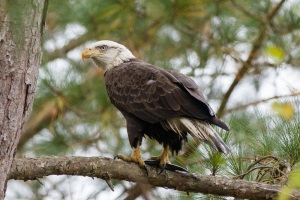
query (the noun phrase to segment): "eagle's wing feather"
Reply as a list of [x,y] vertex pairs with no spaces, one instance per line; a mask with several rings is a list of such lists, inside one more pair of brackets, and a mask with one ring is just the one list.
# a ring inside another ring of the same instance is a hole
[[215,117],[215,113],[206,100],[203,94],[196,83],[189,77],[175,71],[167,71],[170,73],[179,81],[179,83],[183,85],[188,93],[195,98],[206,105],[208,109],[211,116],[214,116],[209,120],[208,121],[228,131],[229,129],[227,125],[216,117]]
[[126,62],[106,72],[105,77],[107,91],[112,102],[117,108],[133,115],[138,118],[150,123],[154,123],[176,117],[190,117],[195,118],[219,125],[218,123],[214,123],[215,114],[214,113],[206,101],[203,95],[194,81],[188,77],[176,72],[163,70],[152,65],[139,61],[133,62]]
[[[182,84],[189,93],[191,95],[195,98],[202,102],[202,103],[206,104],[208,108],[211,115],[215,115],[214,111],[212,109],[206,100],[203,94],[199,88],[199,86],[189,77],[175,71],[168,70],[169,74],[170,73],[176,78],[178,83]],[[176,80],[174,81],[175,83],[176,81]]]

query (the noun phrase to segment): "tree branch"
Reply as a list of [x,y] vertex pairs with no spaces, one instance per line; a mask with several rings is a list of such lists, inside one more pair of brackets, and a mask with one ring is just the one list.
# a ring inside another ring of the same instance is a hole
[[59,49],[56,49],[55,51],[47,53],[44,55],[45,59],[43,57],[43,62],[47,61],[48,62],[52,61],[58,58],[66,57],[66,54],[72,50],[80,45],[81,45],[89,40],[90,40],[91,34],[88,32],[80,36],[75,39],[69,41],[66,45]]
[[279,95],[278,97],[278,95],[268,98],[259,100],[244,104],[240,105],[224,110],[224,114],[225,114],[238,110],[244,109],[250,106],[254,106],[259,104],[262,103],[275,99],[277,99],[291,97],[299,96],[300,94],[300,92],[296,92],[294,93],[293,93],[285,95]]
[[58,117],[59,111],[59,107],[55,100],[51,99],[52,100],[47,101],[41,110],[40,109],[38,113],[33,113],[28,121],[25,126],[25,129],[20,138],[18,145],[18,150],[22,148],[25,144],[41,130],[49,125],[52,121]]
[[[246,61],[244,62],[242,67],[240,68],[231,84],[227,91],[224,95],[223,99],[217,112],[217,116],[221,117],[224,113],[225,108],[230,97],[235,88],[246,74],[247,74],[248,70],[252,67],[252,63],[253,61],[257,56],[257,54],[259,50],[262,46],[265,39],[267,35],[267,26],[263,26],[258,36],[254,42],[253,45],[252,49]],[[270,25],[272,21],[285,1],[286,0],[281,0],[269,13],[267,16],[268,22]]]
[[240,11],[246,15],[250,17],[263,24],[265,24],[264,20],[258,16],[254,13],[253,13],[250,11],[246,9],[241,5],[236,2],[235,0],[231,0],[231,1],[233,5],[234,6]]
[[[166,172],[159,175],[156,170],[156,168],[147,166],[148,172],[148,177],[145,170],[134,163],[130,163],[119,160],[115,160],[104,157],[41,157],[39,158],[23,158],[15,159],[13,163],[9,177],[9,179],[25,180],[35,180],[35,179],[50,175],[76,175],[93,177],[97,177],[106,180],[114,179],[123,180],[148,184],[159,187],[170,188],[180,191],[193,192],[197,192],[207,194],[211,194],[241,198],[262,199],[275,199],[281,187],[280,185],[272,185],[235,179],[231,179],[226,177],[216,176],[201,175],[179,172],[166,171]],[[300,198],[300,190],[292,194],[294,199]]]

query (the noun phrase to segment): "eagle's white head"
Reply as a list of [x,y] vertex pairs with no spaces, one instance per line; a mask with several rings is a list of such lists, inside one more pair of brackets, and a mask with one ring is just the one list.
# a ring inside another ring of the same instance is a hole
[[129,60],[135,58],[135,57],[130,50],[125,47],[125,46],[113,41],[106,40],[102,40],[93,44],[89,47],[83,50],[82,53],[82,58],[83,60],[87,58],[92,58],[95,63],[100,67],[104,67],[105,71],[106,71],[114,67],[119,65],[124,62]]

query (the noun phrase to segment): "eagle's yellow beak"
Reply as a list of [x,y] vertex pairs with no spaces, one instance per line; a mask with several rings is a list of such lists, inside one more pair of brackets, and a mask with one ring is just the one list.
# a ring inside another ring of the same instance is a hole
[[82,53],[82,60],[93,57],[101,55],[101,54],[97,49],[93,48],[87,48],[83,50]]

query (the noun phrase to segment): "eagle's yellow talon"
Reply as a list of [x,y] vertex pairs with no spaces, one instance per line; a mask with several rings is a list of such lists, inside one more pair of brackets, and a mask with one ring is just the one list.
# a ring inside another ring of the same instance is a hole
[[140,150],[139,145],[134,151],[134,153],[129,157],[124,156],[124,155],[119,154],[114,158],[118,158],[124,161],[128,162],[132,162],[137,163],[141,166],[145,166],[145,164],[141,157],[140,152]]
[[169,148],[170,148],[168,144],[164,149],[163,153],[159,156],[151,156],[149,160],[152,160],[159,161],[159,165],[161,166],[165,166],[166,164],[170,163],[169,160],[168,156]]

